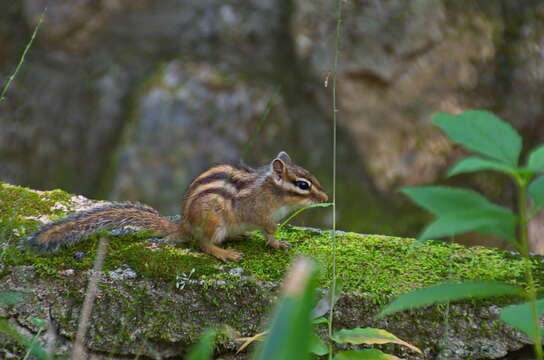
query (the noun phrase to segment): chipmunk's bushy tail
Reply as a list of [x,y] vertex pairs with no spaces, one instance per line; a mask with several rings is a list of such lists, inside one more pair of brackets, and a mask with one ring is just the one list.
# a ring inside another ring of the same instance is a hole
[[53,252],[65,247],[69,247],[84,240],[90,235],[99,231],[106,230],[126,229],[145,230],[149,231],[160,237],[175,234],[180,231],[180,226],[160,215],[155,209],[139,203],[114,203],[101,206],[85,211],[72,214],[55,222],[45,225],[37,231],[33,233],[23,242],[23,246],[40,253]]

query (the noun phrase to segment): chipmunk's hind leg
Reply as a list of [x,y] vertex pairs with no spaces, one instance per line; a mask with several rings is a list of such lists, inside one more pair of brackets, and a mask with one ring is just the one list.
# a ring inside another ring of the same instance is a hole
[[227,231],[225,225],[211,226],[212,224],[207,224],[206,229],[203,228],[202,235],[195,238],[198,246],[202,251],[211,255],[224,262],[231,260],[237,262],[243,258],[243,254],[236,251],[223,249],[216,245],[222,243],[227,235]]

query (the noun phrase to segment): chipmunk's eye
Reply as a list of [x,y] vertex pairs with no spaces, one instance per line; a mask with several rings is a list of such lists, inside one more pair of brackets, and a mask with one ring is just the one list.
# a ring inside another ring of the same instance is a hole
[[303,190],[306,190],[310,188],[310,184],[308,182],[299,180],[300,181],[295,181],[295,185],[299,188]]

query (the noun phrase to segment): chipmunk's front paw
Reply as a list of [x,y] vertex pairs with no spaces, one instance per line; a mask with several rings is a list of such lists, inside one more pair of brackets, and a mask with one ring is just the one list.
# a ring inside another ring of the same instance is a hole
[[274,239],[269,239],[267,243],[269,246],[277,250],[286,250],[290,248],[291,246],[290,244],[284,241],[273,238]]
[[205,252],[224,262],[227,262],[227,260],[238,262],[243,259],[243,254],[239,252],[232,250],[227,250],[216,246],[211,244],[200,244],[201,249]]
[[227,254],[226,255],[226,259],[238,262],[243,259],[243,253],[232,250],[226,250]]

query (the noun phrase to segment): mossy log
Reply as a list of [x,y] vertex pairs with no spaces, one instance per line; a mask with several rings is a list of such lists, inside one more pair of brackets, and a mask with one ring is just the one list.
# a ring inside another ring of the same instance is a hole
[[[224,264],[198,251],[190,244],[173,245],[147,241],[148,234],[140,233],[111,237],[104,269],[100,274],[99,292],[95,301],[86,340],[89,358],[146,358],[161,359],[182,357],[204,328],[212,326],[220,329],[216,350],[217,359],[246,359],[251,351],[235,355],[239,336],[253,336],[265,327],[267,315],[273,307],[278,287],[292,259],[300,255],[312,256],[321,266],[321,285],[324,290],[328,286],[331,260],[331,232],[287,227],[279,235],[293,245],[287,253],[266,248],[264,239],[257,233],[249,239],[229,242],[225,246],[245,253],[243,262]],[[395,295],[447,280],[457,281],[477,279],[496,280],[524,286],[524,260],[508,252],[480,247],[469,248],[444,242],[428,242],[414,248],[414,240],[387,236],[337,232],[337,272],[343,281],[344,291],[335,309],[335,328],[372,327],[383,328],[424,350],[424,359],[495,359],[530,343],[526,337],[498,321],[497,315],[501,307],[520,299],[500,298],[455,303],[450,306],[446,337],[446,307],[441,305],[397,314],[380,320],[373,318]],[[96,238],[53,254],[42,256],[24,251],[20,246],[21,241],[44,222],[61,217],[68,213],[93,206],[94,202],[59,190],[42,192],[0,183],[0,291],[14,291],[21,295],[22,301],[9,305],[0,305],[0,317],[22,334],[31,336],[39,331],[31,319],[40,317],[51,324],[38,339],[42,344],[60,355],[70,351],[77,329],[78,321],[97,246]],[[0,334],[0,358],[25,354],[11,337]],[[532,261],[539,288],[544,285],[544,261],[536,256]],[[415,354],[394,345],[386,351],[415,360]]]

